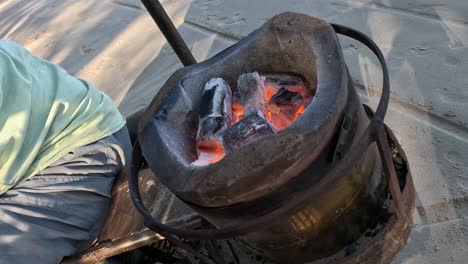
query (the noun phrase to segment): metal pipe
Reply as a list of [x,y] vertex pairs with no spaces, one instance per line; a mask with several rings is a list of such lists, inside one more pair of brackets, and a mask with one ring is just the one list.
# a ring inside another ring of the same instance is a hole
[[406,217],[405,212],[405,208],[403,202],[402,194],[400,188],[398,177],[393,163],[392,150],[388,142],[388,137],[384,126],[378,130],[376,140],[382,161],[384,167],[387,174],[389,187],[392,197],[393,202],[395,206],[395,210],[398,217]]
[[62,264],[88,264],[97,263],[104,260],[109,257],[113,256],[138,248],[165,238],[149,229],[143,229],[143,230],[136,232],[130,236],[126,236],[112,241],[104,242],[90,249],[90,252],[86,252],[82,255],[75,258],[69,258],[62,261]]
[[157,25],[176,54],[185,67],[196,63],[196,61],[183,39],[174,25],[166,12],[161,4],[158,0],[141,0],[141,1]]
[[[165,237],[147,228],[143,229],[125,236],[109,241],[104,241],[86,251],[81,255],[69,257],[65,259],[60,263],[64,264],[88,264],[97,263],[105,259],[152,243],[165,238]],[[186,228],[198,228],[202,226],[199,218],[182,225],[180,225]],[[179,246],[180,243],[176,245]]]

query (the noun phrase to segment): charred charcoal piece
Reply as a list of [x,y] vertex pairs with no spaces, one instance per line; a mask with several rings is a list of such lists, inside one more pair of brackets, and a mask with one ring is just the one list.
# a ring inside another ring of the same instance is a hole
[[281,105],[288,105],[293,104],[302,103],[302,96],[298,93],[296,92],[292,92],[282,87],[278,92],[271,97],[270,101],[274,101],[276,104]]
[[297,112],[300,107],[304,105],[304,101],[302,96],[299,93],[290,91],[282,87],[277,93],[272,96],[268,102],[268,106],[273,120],[276,115],[282,115],[290,120],[294,120]]
[[304,89],[306,88],[304,83],[301,78],[293,75],[285,74],[266,74],[261,76],[265,79],[265,84],[270,86],[271,84],[272,88],[278,87],[276,88],[278,89],[285,86],[295,86],[300,87]]
[[261,112],[265,117],[268,112],[266,96],[265,95],[264,83],[261,77],[257,72],[241,74],[237,80],[237,84],[241,102],[245,116],[249,115],[249,114]]
[[231,99],[232,100],[231,90],[227,82],[220,78],[214,78],[207,82],[204,88],[199,115],[199,123],[197,135],[197,146],[208,148],[216,148],[220,145],[216,134],[222,130],[230,126],[232,119]]
[[266,89],[276,90],[277,91],[283,88],[287,89],[289,91],[299,93],[303,98],[306,105],[310,102],[313,96],[313,91],[309,88],[308,88],[303,79],[297,76],[286,74],[265,74],[260,76],[264,79],[264,84]]
[[252,113],[219,134],[223,148],[226,153],[230,153],[234,151],[242,146],[247,144],[263,136],[275,133],[276,131],[270,123],[263,117],[261,113]]

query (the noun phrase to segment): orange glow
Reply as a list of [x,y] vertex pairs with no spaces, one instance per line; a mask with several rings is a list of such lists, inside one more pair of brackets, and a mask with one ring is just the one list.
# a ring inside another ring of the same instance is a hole
[[[220,142],[197,142],[197,149],[198,159],[192,163],[192,165],[199,166],[204,166],[215,163],[222,159],[225,155],[225,153]],[[297,119],[305,110],[305,106],[301,105],[294,114],[282,112],[282,109],[274,105],[269,105],[269,110],[266,114],[266,119],[270,121],[277,130],[280,131],[287,127]],[[232,110],[233,114],[232,119],[232,124],[239,122],[244,116],[244,112],[241,104],[237,103],[232,103]],[[265,95],[267,101],[278,92],[278,88],[265,85]],[[302,95],[303,98],[306,99],[305,90],[303,86],[292,87],[288,86],[287,88],[289,91],[296,92]]]
[[[282,112],[280,108],[276,107],[273,105],[269,105],[269,111],[265,117],[273,124],[276,129],[280,131],[287,127],[292,123],[303,113],[305,109],[304,105],[301,105],[296,112],[292,117]],[[265,93],[267,101],[279,90],[266,85],[265,86]],[[303,88],[299,87],[288,87],[288,90],[291,91],[301,94],[305,99],[304,94],[305,92]]]
[[303,105],[301,105],[297,111],[295,117],[296,120],[305,110],[305,106]]
[[237,103],[233,103],[232,105],[233,117],[233,124],[236,123],[241,120],[244,116],[244,114],[243,109],[241,104]]
[[268,85],[266,85],[264,86],[265,90],[266,99],[268,100],[279,90],[277,89],[276,89]]
[[192,163],[192,165],[199,166],[205,166],[210,164],[215,163],[222,159],[225,155],[224,150],[221,148],[213,148],[197,147],[197,149],[198,159]]

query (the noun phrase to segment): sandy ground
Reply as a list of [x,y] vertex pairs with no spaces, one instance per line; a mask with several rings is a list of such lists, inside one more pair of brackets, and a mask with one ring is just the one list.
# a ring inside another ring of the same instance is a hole
[[[203,60],[222,50],[258,27],[271,16],[283,11],[296,11],[319,17],[331,22],[341,23],[358,29],[372,37],[382,49],[387,59],[392,85],[391,103],[386,121],[395,132],[409,158],[417,193],[417,209],[414,214],[414,226],[409,243],[393,263],[468,263],[468,115],[466,111],[468,96],[468,2],[455,0],[438,1],[434,0],[317,0],[313,1],[295,0],[283,1],[239,0],[233,1],[211,0],[165,0],[164,5],[198,61]],[[0,0],[0,37],[13,40],[23,45],[36,55],[59,64],[76,76],[89,80],[112,97],[123,113],[128,116],[144,109],[169,75],[181,66],[171,49],[139,2],[135,0],[82,0],[78,1],[48,0],[37,1],[21,0]],[[373,106],[378,98],[381,80],[377,61],[363,46],[347,39],[341,39],[343,48],[351,74],[364,100]]]

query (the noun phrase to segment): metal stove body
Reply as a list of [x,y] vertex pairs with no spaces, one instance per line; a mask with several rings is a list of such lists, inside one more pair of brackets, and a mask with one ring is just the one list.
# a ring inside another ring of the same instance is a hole
[[[389,79],[383,56],[375,44],[363,34],[343,26],[329,24],[321,20],[297,13],[284,13],[274,17],[241,41],[204,62],[185,67],[172,75],[154,99],[140,123],[129,187],[136,207],[145,218],[145,225],[175,242],[178,238],[201,239],[223,239],[237,237],[248,250],[280,263],[301,263],[312,261],[347,263],[388,263],[406,242],[411,228],[411,216],[414,205],[414,187],[405,154],[383,121],[389,98]],[[314,96],[312,103],[294,123],[277,134],[265,137],[245,146],[214,164],[202,168],[189,165],[196,157],[194,138],[196,129],[196,121],[203,85],[209,78],[220,77],[233,84],[235,76],[250,71],[258,71],[268,73],[292,73],[300,75],[306,80]],[[163,225],[152,218],[141,201],[136,174],[144,158],[158,178],[175,194],[217,228],[202,230],[182,230]],[[384,77],[382,97],[375,113],[361,105],[347,69],[336,33],[353,37],[367,45],[381,61]],[[187,54],[179,39],[171,44],[182,59]],[[143,1],[150,12],[155,10],[154,1]],[[171,42],[176,31],[166,30],[166,36]],[[194,61],[185,57],[186,65]],[[159,18],[153,11],[153,18]]]

